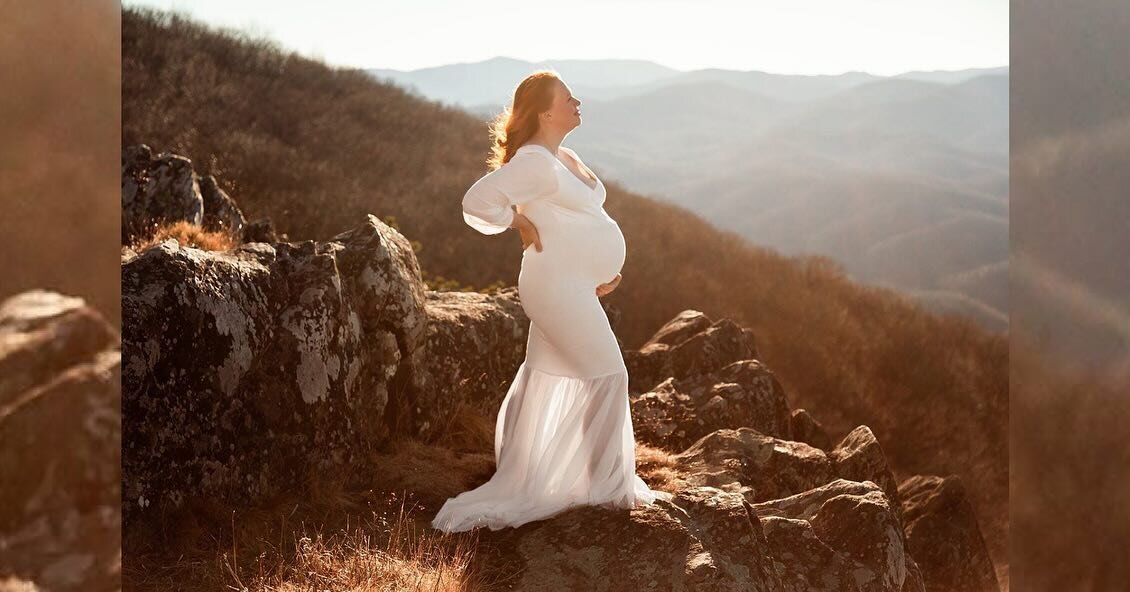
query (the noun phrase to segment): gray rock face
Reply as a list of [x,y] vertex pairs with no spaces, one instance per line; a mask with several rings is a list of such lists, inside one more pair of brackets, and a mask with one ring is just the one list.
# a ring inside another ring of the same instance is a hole
[[123,411],[129,419],[123,445],[124,495],[127,521],[132,513],[169,502],[176,506],[188,496],[207,495],[246,501],[298,486],[328,471],[341,471],[393,432],[414,433],[426,375],[423,355],[427,324],[418,264],[406,238],[371,215],[364,224],[327,242],[252,243],[225,254],[181,247],[171,240],[127,260],[122,267],[125,371]]
[[929,592],[996,592],[1000,590],[990,556],[976,520],[976,514],[968,498],[962,481],[955,474],[947,477],[931,476],[913,476],[903,481],[899,488],[910,551],[920,566]]
[[764,434],[785,438],[790,437],[790,415],[783,388],[770,370],[757,360],[747,359],[733,362],[719,369],[682,379],[670,377],[646,393],[631,398],[631,407],[636,438],[649,444],[668,449],[679,450],[719,428],[751,427]]
[[525,357],[529,320],[521,307],[516,288],[512,287],[493,295],[471,292],[426,292],[426,309],[428,317],[427,354],[430,382],[425,391],[436,394],[421,403],[422,412],[428,416],[421,420],[421,436],[428,438],[442,433],[454,414],[464,407],[489,418],[495,416],[517,368]]
[[120,589],[121,518],[120,507],[121,394],[120,387],[120,337],[111,325],[81,299],[35,289],[0,302],[0,578],[0,590],[107,591]]

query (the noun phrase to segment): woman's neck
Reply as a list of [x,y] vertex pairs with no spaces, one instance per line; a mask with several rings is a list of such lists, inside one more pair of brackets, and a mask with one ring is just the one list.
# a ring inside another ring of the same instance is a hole
[[555,156],[558,152],[559,147],[564,138],[564,135],[559,136],[553,135],[553,136],[542,134],[531,136],[529,142],[537,143],[549,149]]

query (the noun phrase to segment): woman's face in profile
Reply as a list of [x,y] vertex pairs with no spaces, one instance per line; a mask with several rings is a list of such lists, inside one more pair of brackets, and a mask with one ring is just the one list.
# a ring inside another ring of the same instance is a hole
[[570,130],[580,125],[581,119],[579,108],[580,100],[574,97],[565,82],[558,81],[554,86],[554,96],[551,108],[547,111],[547,115],[553,115],[545,123],[559,129],[566,131]]

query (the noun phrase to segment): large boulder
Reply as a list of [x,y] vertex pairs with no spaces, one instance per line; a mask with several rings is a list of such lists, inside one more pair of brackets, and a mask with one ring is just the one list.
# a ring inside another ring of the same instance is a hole
[[688,310],[681,313],[662,327],[637,351],[625,351],[625,362],[631,377],[630,384],[633,393],[643,392],[672,377],[682,379],[716,371],[736,361],[760,358],[752,330],[741,327],[728,318],[715,322],[699,311]]
[[958,476],[913,476],[903,481],[898,488],[902,499],[905,528],[910,550],[921,567],[928,592],[999,592],[1000,588],[988,550],[976,518],[976,513],[969,500],[963,483]]
[[672,450],[680,450],[706,435],[720,428],[751,427],[764,434],[784,438],[790,438],[790,414],[783,388],[771,370],[755,359],[743,359],[706,373],[694,374],[685,378],[669,377],[647,392],[631,397],[631,408],[636,438],[651,445]]
[[784,584],[778,590],[789,592],[804,592],[815,590],[897,592],[921,592],[923,588],[921,573],[911,556],[895,510],[881,488],[870,481],[861,482],[839,479],[819,487],[790,496],[753,505],[754,511],[759,515],[771,554],[779,559],[776,574]]
[[120,337],[115,328],[81,299],[35,289],[0,302],[0,576],[10,590],[93,591],[120,590],[121,533],[120,491],[120,458],[121,444]]
[[125,359],[123,412],[129,417],[123,445],[124,494],[127,521],[134,512],[195,496],[213,496],[245,501],[300,487],[309,479],[349,469],[392,433],[416,433],[420,408],[429,405],[424,352],[427,323],[420,269],[407,239],[370,214],[362,225],[327,242],[251,243],[230,252],[208,252],[167,241],[122,261],[122,303]]
[[687,487],[653,505],[615,511],[594,507],[578,507],[516,529],[479,530],[476,567],[499,577],[501,589],[545,592],[583,590],[611,592],[644,590],[667,591],[737,591],[808,592],[812,590],[887,592],[922,592],[922,580],[883,491],[873,483],[837,480],[789,497],[752,505],[740,494],[706,486]]
[[503,578],[500,589],[539,592],[586,590],[608,592],[653,590],[718,591],[754,591],[775,592],[783,589],[775,564],[780,558],[772,556],[756,514],[741,495],[708,487],[686,488],[670,498],[657,500],[654,504],[633,509],[611,510],[591,506],[574,508],[548,519],[530,523],[518,529],[480,530],[476,559],[479,568]]

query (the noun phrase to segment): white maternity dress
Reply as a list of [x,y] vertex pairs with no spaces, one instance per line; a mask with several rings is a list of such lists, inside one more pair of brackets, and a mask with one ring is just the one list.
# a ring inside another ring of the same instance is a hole
[[[595,291],[597,285],[613,280],[624,264],[627,248],[618,225],[603,209],[607,191],[599,178],[590,187],[546,147],[531,143],[518,148],[508,162],[479,179],[466,193],[462,206],[466,223],[486,235],[505,231],[513,220],[512,204],[535,224],[544,250],[539,253],[532,244],[524,249],[518,283],[520,302],[530,321],[525,358],[503,400],[496,420],[495,443],[496,471],[487,483],[448,499],[432,522],[433,527],[451,533],[484,526],[497,530],[547,518],[575,505],[597,505],[607,508],[632,508],[666,496],[650,489],[635,471],[634,437],[628,397],[628,376],[622,353]],[[561,150],[591,174],[574,151],[562,145]]]

